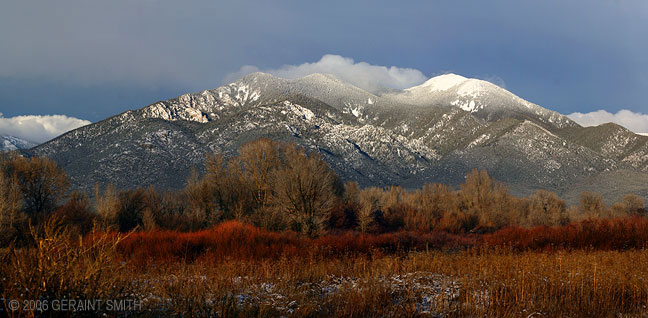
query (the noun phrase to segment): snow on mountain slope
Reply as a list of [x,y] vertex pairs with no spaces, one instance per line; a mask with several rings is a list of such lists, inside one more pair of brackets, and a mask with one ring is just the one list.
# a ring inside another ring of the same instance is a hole
[[424,106],[456,106],[481,118],[492,121],[507,117],[532,120],[550,128],[576,127],[578,125],[565,116],[527,101],[500,87],[489,82],[477,79],[473,79],[454,74],[447,74],[434,77],[422,84],[397,93],[393,93],[385,96],[401,103]]
[[419,85],[404,90],[410,92],[415,92],[418,90],[429,90],[430,92],[441,91],[445,91],[453,87],[461,84],[468,80],[468,79],[462,76],[450,73],[434,77]]
[[37,143],[25,140],[14,136],[4,135],[0,135],[0,152],[16,150],[21,149],[28,149],[36,146]]
[[377,96],[327,74],[312,74],[305,77],[293,80],[288,80],[276,77],[269,74],[258,72],[246,76],[230,84],[211,90],[206,90],[199,93],[185,94],[173,99],[158,102],[139,111],[144,118],[158,118],[166,120],[186,120],[204,123],[218,119],[229,114],[237,112],[246,107],[252,107],[264,104],[278,102],[288,96],[299,95],[319,100],[363,120],[363,113],[364,109],[379,102],[381,98]]
[[648,171],[648,137],[636,134],[621,126],[613,123],[607,123],[597,126],[578,128],[568,128],[559,132],[563,137],[568,138],[574,142],[593,150],[605,156],[629,165],[636,169],[644,171]]
[[[329,75],[317,74],[294,80],[286,80],[262,73],[254,73],[219,88],[188,94],[123,113],[65,134],[26,153],[51,156],[67,171],[75,188],[89,190],[96,183],[112,183],[121,188],[154,185],[163,188],[178,188],[183,186],[192,167],[201,168],[206,154],[218,151],[230,157],[243,143],[263,137],[293,142],[310,151],[318,152],[344,180],[354,180],[365,186],[384,186],[396,184],[413,187],[432,182],[446,182],[453,185],[463,182],[465,174],[473,169],[488,169],[494,178],[506,182],[514,193],[527,195],[539,188],[553,190],[574,189],[574,182],[605,172],[609,181],[621,169],[648,173],[648,138],[613,128],[590,130],[579,126],[564,116],[526,101],[490,83],[449,74],[432,78],[421,85],[399,92],[375,95]],[[621,188],[609,190],[608,198],[631,191]]]

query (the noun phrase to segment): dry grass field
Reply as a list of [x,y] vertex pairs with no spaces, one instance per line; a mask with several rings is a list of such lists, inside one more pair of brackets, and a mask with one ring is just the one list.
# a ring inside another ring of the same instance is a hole
[[[393,317],[642,317],[648,312],[648,251],[642,248],[594,247],[521,249],[519,245],[497,246],[486,243],[508,232],[462,238],[445,235],[443,243],[436,235],[428,234],[429,242],[401,240],[401,247],[391,247],[393,237],[410,237],[404,233],[385,236],[362,237],[358,233],[351,241],[341,234],[336,237],[340,242],[361,242],[343,249],[333,236],[309,239],[290,233],[273,233],[233,222],[214,228],[211,233],[142,232],[126,234],[92,233],[81,240],[71,237],[59,223],[49,222],[42,234],[35,234],[36,246],[28,248],[9,247],[2,253],[2,296],[5,303],[4,314],[11,316],[69,316],[70,312],[51,307],[53,301],[60,299],[84,300],[93,299],[109,299],[136,302],[137,306],[101,312],[76,307],[76,316],[178,317],[196,316],[201,317],[363,317],[370,316]],[[49,302],[49,308],[11,309],[8,300]],[[628,220],[616,220],[618,224],[634,224]],[[580,225],[562,227],[571,232]],[[178,246],[177,250],[168,250],[169,246]],[[560,228],[553,228],[554,234],[560,232]]]

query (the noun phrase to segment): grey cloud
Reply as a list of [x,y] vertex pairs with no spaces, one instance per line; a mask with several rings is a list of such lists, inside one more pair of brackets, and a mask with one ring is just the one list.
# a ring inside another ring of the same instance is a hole
[[[19,82],[35,91],[23,96],[0,91],[0,109],[11,116],[26,112],[34,114],[65,113],[95,119],[93,111],[105,115],[122,111],[128,106],[170,97],[174,94],[217,87],[225,75],[245,64],[255,65],[262,70],[282,69],[281,65],[314,61],[328,51],[380,65],[412,66],[427,75],[446,70],[473,77],[485,74],[496,74],[506,79],[507,88],[542,105],[554,105],[559,112],[590,111],[607,104],[617,110],[619,105],[645,113],[643,101],[647,89],[648,41],[643,41],[647,24],[648,0],[600,1],[577,0],[568,2],[556,0],[537,2],[506,0],[483,1],[471,0],[461,5],[451,1],[428,1],[407,5],[392,1],[229,1],[114,0],[108,1],[64,0],[3,1],[0,13],[0,82]],[[37,84],[29,86],[29,82],[53,81],[66,84],[58,96],[87,91],[96,100],[112,100],[125,87],[138,96],[103,105],[76,99],[41,97]],[[118,87],[96,95],[87,88]],[[395,80],[395,87],[409,85]],[[153,90],[163,92],[150,97]],[[83,106],[88,111],[75,111]]]

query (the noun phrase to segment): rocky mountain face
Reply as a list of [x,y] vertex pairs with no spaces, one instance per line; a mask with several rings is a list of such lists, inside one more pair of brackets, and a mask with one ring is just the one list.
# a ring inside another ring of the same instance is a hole
[[[625,193],[632,192],[647,196],[648,191],[641,180],[648,179],[648,137],[637,135],[617,125],[609,124],[584,129],[565,116],[529,102],[491,83],[450,74],[435,77],[421,85],[404,90],[375,95],[328,75],[316,74],[294,80],[286,80],[262,73],[255,73],[217,89],[184,95],[121,114],[67,133],[27,152],[51,157],[64,167],[76,188],[89,191],[95,183],[104,184],[110,182],[122,188],[153,185],[159,188],[178,188],[183,186],[192,166],[201,169],[206,154],[216,152],[232,155],[244,143],[261,137],[294,142],[310,151],[319,152],[344,180],[355,180],[364,186],[400,185],[412,188],[426,183],[441,182],[456,185],[462,182],[466,173],[475,168],[487,169],[493,177],[508,184],[514,194],[527,195],[540,188],[551,190],[570,198],[586,187],[600,187],[608,200],[616,199]],[[638,182],[620,182],[630,174]]]
[[0,135],[0,152],[2,152],[23,149],[28,149],[36,146],[37,143],[22,139],[14,136],[4,135]]

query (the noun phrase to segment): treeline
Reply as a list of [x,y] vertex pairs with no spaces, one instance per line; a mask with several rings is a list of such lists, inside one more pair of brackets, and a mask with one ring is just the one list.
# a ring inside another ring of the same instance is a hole
[[529,197],[521,198],[511,195],[505,185],[495,181],[484,171],[473,171],[466,176],[465,183],[454,189],[442,184],[428,184],[413,192],[396,186],[385,188],[361,188],[354,182],[343,183],[318,154],[309,154],[292,144],[260,139],[242,146],[235,157],[226,160],[222,155],[211,155],[206,160],[206,174],[193,173],[184,189],[177,191],[158,192],[153,187],[119,191],[110,185],[102,189],[97,186],[93,199],[82,193],[68,193],[69,182],[63,171],[47,158],[26,158],[15,155],[3,155],[0,159],[0,234],[3,244],[24,240],[23,233],[29,233],[29,227],[37,227],[53,217],[63,219],[77,234],[84,235],[95,228],[130,231],[135,229],[193,231],[209,228],[224,221],[236,220],[271,231],[291,230],[310,236],[346,231],[377,234],[400,231],[467,233],[485,233],[509,226],[527,227],[564,225],[579,220],[646,215],[644,199],[630,193],[620,201],[608,206],[599,194],[586,192],[581,194],[579,205],[570,206],[554,193],[540,190]]

